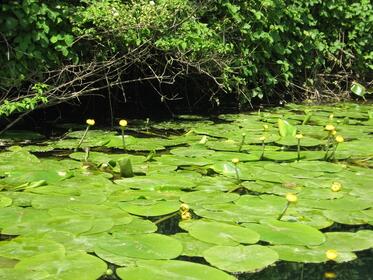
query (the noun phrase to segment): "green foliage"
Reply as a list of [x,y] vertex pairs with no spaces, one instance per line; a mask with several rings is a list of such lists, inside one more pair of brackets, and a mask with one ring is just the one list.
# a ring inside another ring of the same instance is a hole
[[3,103],[0,106],[0,117],[3,116],[8,116],[14,113],[24,112],[25,111],[30,111],[34,109],[40,104],[44,104],[48,103],[48,99],[44,94],[45,91],[48,87],[48,85],[40,83],[36,83],[32,88],[34,95],[35,96],[29,97],[25,97],[17,99],[10,101],[5,99]]
[[68,7],[68,1],[51,1],[26,0],[22,1],[4,1],[8,3],[2,3],[0,9],[0,64],[6,66],[1,68],[0,73],[0,86],[7,87],[20,85],[22,81],[27,81],[32,77],[42,78],[41,73],[48,69],[56,67],[61,64],[64,59],[73,60],[77,60],[76,54],[72,51],[72,47],[74,40],[67,18],[68,14],[73,11]]
[[[234,0],[203,1],[185,0],[132,1],[114,0],[46,1],[26,0],[21,1],[7,1],[0,6],[0,63],[5,66],[0,71],[0,86],[4,89],[45,80],[45,71],[57,69],[67,64],[98,62],[133,53],[128,64],[135,65],[141,70],[162,72],[167,67],[173,75],[181,73],[182,77],[191,78],[196,73],[210,79],[223,91],[237,93],[242,104],[254,97],[263,98],[279,91],[288,93],[292,89],[317,87],[319,73],[330,75],[343,72],[364,83],[373,69],[373,36],[373,8],[370,0],[301,1],[275,0],[254,1]],[[147,52],[146,59],[138,57],[134,51],[144,48]],[[209,91],[211,83],[201,85],[201,91]]]

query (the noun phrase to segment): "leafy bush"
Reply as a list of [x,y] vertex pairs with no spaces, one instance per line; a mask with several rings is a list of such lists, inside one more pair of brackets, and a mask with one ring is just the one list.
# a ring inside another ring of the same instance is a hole
[[[38,82],[46,83],[46,72],[70,65],[87,64],[109,61],[122,56],[122,62],[109,63],[110,69],[117,68],[117,74],[105,75],[107,87],[128,82],[129,73],[136,67],[138,76],[148,81],[173,83],[176,77],[187,79],[199,75],[207,81],[212,81],[218,91],[236,93],[242,104],[256,97],[262,98],[280,91],[291,95],[293,89],[306,91],[319,86],[321,80],[330,80],[337,85],[336,74],[342,77],[344,83],[357,79],[362,83],[367,83],[373,69],[373,36],[373,9],[370,0],[335,0],[331,1],[273,0],[254,1],[236,0],[190,0],[126,1],[122,0],[94,1],[47,1],[26,0],[22,1],[6,1],[0,8],[0,63],[5,66],[0,71],[0,85],[5,91],[15,86]],[[103,85],[84,81],[88,79],[99,81],[98,77],[103,76],[102,71],[92,75],[83,74],[79,85],[90,92],[95,88],[101,89]],[[72,77],[64,75],[64,79],[49,79],[47,83],[61,90],[61,84]],[[204,83],[200,85],[201,91],[210,91],[211,83]],[[76,86],[69,84],[68,91],[76,90]],[[74,72],[75,76],[82,72]]]

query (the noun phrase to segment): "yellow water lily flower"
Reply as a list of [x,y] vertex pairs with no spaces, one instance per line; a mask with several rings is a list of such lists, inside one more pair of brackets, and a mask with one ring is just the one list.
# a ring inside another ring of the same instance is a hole
[[184,203],[183,202],[180,206],[180,210],[182,213],[187,212],[191,209],[190,208],[188,204]]
[[128,122],[125,120],[123,119],[119,121],[120,128],[121,127],[123,128],[127,126]]
[[325,272],[324,274],[324,278],[329,279],[335,279],[337,276],[335,272]]
[[236,165],[237,164],[241,161],[237,158],[233,158],[235,159],[232,159],[232,163]]
[[95,120],[93,119],[87,119],[86,122],[87,125],[91,126],[95,125]]
[[261,141],[265,141],[266,139],[266,137],[264,136],[262,136],[258,139]]
[[335,129],[334,125],[330,124],[329,124],[327,125],[326,125],[324,129],[327,131],[331,132],[335,130]]
[[333,182],[331,188],[332,191],[334,192],[338,192],[340,191],[342,187],[341,183],[337,182]]
[[298,140],[303,138],[303,135],[301,134],[296,134],[295,136],[297,140],[298,138]]
[[325,252],[327,253],[325,253],[328,260],[335,260],[338,256],[338,255],[337,251],[333,249],[330,249]]
[[336,142],[339,143],[343,143],[344,141],[344,140],[343,136],[339,135],[338,134],[335,138]]
[[298,197],[294,194],[292,193],[288,193],[287,195],[286,193],[286,198],[289,203],[296,203],[298,201]]
[[191,213],[187,211],[188,212],[185,212],[181,213],[181,219],[184,220],[190,220],[192,217]]

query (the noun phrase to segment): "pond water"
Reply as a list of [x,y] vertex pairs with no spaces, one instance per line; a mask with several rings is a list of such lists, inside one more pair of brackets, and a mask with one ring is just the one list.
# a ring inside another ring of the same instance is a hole
[[0,252],[0,279],[204,279],[372,279],[373,217],[373,105],[343,103],[331,106],[307,106],[290,104],[283,108],[244,114],[226,114],[208,118],[196,116],[179,116],[176,120],[160,122],[129,120],[115,129],[105,129],[89,121],[87,127],[74,124],[61,124],[53,128],[53,137],[47,138],[34,131],[9,131],[0,137],[0,227],[1,231]]

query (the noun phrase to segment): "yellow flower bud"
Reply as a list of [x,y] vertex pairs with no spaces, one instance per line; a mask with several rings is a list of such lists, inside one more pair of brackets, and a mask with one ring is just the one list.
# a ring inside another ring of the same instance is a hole
[[237,158],[233,158],[235,159],[232,159],[232,163],[236,165],[237,164],[241,161]]
[[266,139],[266,137],[264,136],[262,136],[258,139],[261,141],[265,141]]
[[301,134],[296,134],[295,136],[297,140],[298,138],[298,140],[303,138],[303,135]]
[[86,122],[87,125],[91,126],[95,125],[95,120],[93,119],[87,119]]
[[325,253],[328,260],[335,260],[338,256],[338,254],[336,250],[330,249],[325,252],[327,253]]
[[328,279],[335,279],[337,277],[335,272],[325,272],[324,275],[325,278]]
[[287,195],[286,193],[286,198],[289,203],[296,203],[298,200],[297,196],[295,194],[289,193]]
[[125,120],[123,119],[119,121],[120,128],[121,127],[123,128],[127,126],[128,122]]
[[270,127],[266,124],[264,124],[263,127],[264,130],[268,130],[269,128]]
[[188,204],[182,203],[180,206],[180,210],[182,213],[187,212],[188,212],[190,208]]
[[331,132],[334,130],[335,130],[335,129],[334,125],[330,124],[329,124],[325,126],[325,130]]
[[335,136],[337,132],[338,131],[334,130],[330,133],[334,136]]
[[338,134],[335,138],[336,142],[339,143],[343,143],[344,141],[344,140],[343,136],[339,135]]
[[331,188],[332,191],[334,192],[338,192],[340,191],[342,187],[341,183],[337,182],[333,182]]
[[192,217],[191,213],[187,211],[188,212],[182,212],[181,215],[181,219],[184,220],[190,220]]
[[333,120],[334,116],[334,114],[330,114],[329,116],[329,120]]

